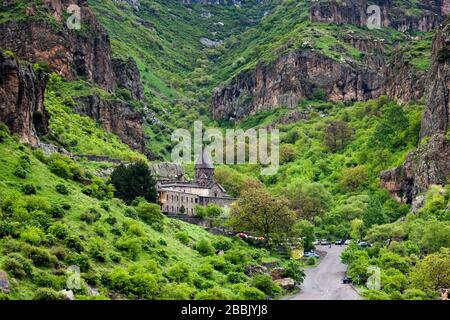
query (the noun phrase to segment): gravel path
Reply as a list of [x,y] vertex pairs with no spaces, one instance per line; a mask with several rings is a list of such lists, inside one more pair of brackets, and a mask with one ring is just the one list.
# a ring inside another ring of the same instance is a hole
[[345,247],[342,247],[333,245],[332,248],[319,246],[317,249],[325,253],[318,266],[311,268],[305,270],[306,276],[304,283],[302,285],[300,293],[286,300],[361,300],[361,298],[355,289],[351,285],[342,283],[347,267],[340,261],[340,256]]

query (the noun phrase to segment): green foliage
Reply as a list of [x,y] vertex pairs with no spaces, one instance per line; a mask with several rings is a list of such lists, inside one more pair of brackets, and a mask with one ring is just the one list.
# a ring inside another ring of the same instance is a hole
[[55,186],[57,192],[63,195],[67,195],[69,194],[69,190],[67,186],[63,184],[58,184],[57,186],[56,184],[56,188]]
[[201,239],[195,246],[195,248],[201,255],[206,256],[210,256],[214,254],[215,252],[214,248],[213,247],[210,243],[210,242],[205,239]]
[[93,197],[97,199],[102,200],[112,199],[114,195],[114,188],[113,186],[108,184],[103,180],[97,177],[93,177],[91,181],[91,184],[82,188],[82,192],[87,195]]
[[280,287],[275,283],[269,275],[256,275],[250,280],[250,285],[260,290],[269,296],[275,296],[281,293],[282,291]]
[[38,288],[34,295],[33,299],[36,300],[52,300],[50,301],[57,300],[65,300],[65,296],[59,293],[53,289],[49,288]]
[[160,223],[164,220],[164,217],[161,211],[160,205],[145,202],[139,202],[139,203],[135,208],[136,211],[139,218],[143,221],[148,224],[153,225]]
[[129,204],[138,197],[142,197],[151,202],[156,202],[157,196],[154,179],[152,177],[148,165],[143,162],[137,162],[127,166],[121,165],[116,168],[112,174],[110,179],[115,188],[115,195]]

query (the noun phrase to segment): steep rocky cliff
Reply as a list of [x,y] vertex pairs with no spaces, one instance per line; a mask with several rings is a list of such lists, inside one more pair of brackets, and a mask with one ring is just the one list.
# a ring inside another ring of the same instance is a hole
[[407,203],[415,203],[419,194],[424,192],[432,185],[444,185],[449,182],[450,174],[450,141],[448,135],[448,128],[450,113],[449,97],[450,81],[450,24],[448,24],[438,32],[433,42],[433,63],[426,83],[427,93],[427,104],[421,127],[421,138],[425,139],[425,144],[419,147],[417,151],[410,153],[404,165],[381,173],[381,185],[389,190],[397,199]]
[[16,58],[8,54],[3,53],[0,49],[0,121],[6,124],[13,133],[17,134],[22,142],[35,146],[38,144],[38,135],[42,135],[47,133],[47,116],[44,107],[44,94],[47,78],[45,73],[39,70],[34,70],[31,64],[21,62]]
[[[1,9],[22,13],[21,19],[10,19],[0,23],[0,48],[8,49],[16,54],[22,59],[48,66],[51,71],[57,72],[69,80],[82,78],[97,85],[108,92],[113,93],[117,87],[129,90],[132,99],[142,100],[144,96],[140,75],[135,61],[131,58],[126,61],[111,58],[111,48],[108,35],[105,30],[99,23],[85,0],[72,1],[68,0],[44,0],[38,5],[31,1],[26,8],[20,8],[18,1],[4,1]],[[121,101],[102,101],[99,95],[94,95],[79,100],[80,105],[74,110],[89,116],[101,122],[107,131],[117,134],[123,141],[134,149],[145,152],[145,140],[142,128],[142,117],[139,112],[133,110],[128,103]],[[12,125],[14,132],[23,132],[25,142],[36,144],[31,132],[28,113],[22,107],[14,115],[17,123]],[[71,4],[79,5],[81,17],[81,30],[71,30],[66,23],[68,15],[67,10]],[[45,82],[39,88],[39,111],[43,108],[43,93],[45,89]],[[34,95],[36,90],[29,85],[22,86],[23,95]]]
[[[27,16],[21,19],[10,19],[0,24],[0,47],[13,51],[22,59],[32,62],[46,61],[51,69],[58,72],[68,79],[73,80],[78,77],[82,77],[98,85],[105,90],[112,92],[114,88],[114,75],[111,62],[111,49],[108,35],[99,23],[89,7],[86,0],[43,0],[40,6],[31,1],[22,14]],[[82,30],[69,29],[66,22],[68,16],[67,9],[72,4],[78,5],[80,10]],[[2,10],[24,10],[16,8],[18,1],[3,1]]]
[[318,52],[301,49],[282,57],[270,66],[259,66],[254,69],[241,73],[227,85],[215,89],[213,96],[213,105],[214,117],[218,119],[225,118],[240,119],[246,115],[280,106],[295,107],[301,99],[309,98],[320,92],[332,101],[357,101],[371,99],[380,95],[382,88],[382,75],[376,70],[350,62],[343,63],[327,57]]
[[310,19],[314,22],[323,22],[337,24],[353,24],[362,27],[367,25],[368,19],[376,12],[373,10],[368,10],[370,6],[376,5],[380,8],[380,27],[390,27],[402,32],[407,31],[418,31],[427,32],[433,30],[443,21],[443,17],[449,12],[450,1],[446,0],[428,0],[417,3],[417,5],[421,10],[419,14],[410,14],[408,9],[397,5],[395,1],[391,0],[374,0],[376,1],[357,0],[343,1],[332,0],[328,1],[321,1],[314,4],[310,10]]

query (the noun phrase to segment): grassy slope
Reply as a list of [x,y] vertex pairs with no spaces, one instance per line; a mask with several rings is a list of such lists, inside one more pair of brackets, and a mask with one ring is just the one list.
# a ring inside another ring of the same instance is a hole
[[[143,222],[124,217],[126,206],[116,199],[101,201],[84,195],[78,182],[64,180],[50,172],[48,166],[37,159],[28,147],[18,144],[13,138],[7,138],[0,146],[0,202],[3,206],[2,221],[0,228],[0,266],[4,263],[9,253],[21,253],[24,257],[29,254],[30,246],[39,248],[49,254],[52,266],[33,265],[33,275],[23,278],[11,279],[12,292],[9,297],[15,299],[31,299],[38,287],[49,287],[59,291],[64,288],[67,277],[66,268],[75,263],[70,259],[81,256],[69,248],[66,241],[57,239],[50,235],[51,226],[59,221],[68,227],[70,237],[81,238],[82,254],[91,267],[82,269],[84,279],[99,288],[104,297],[120,294],[127,296],[128,290],[112,290],[110,285],[105,284],[105,279],[111,270],[119,267],[131,270],[131,266],[146,265],[152,261],[156,261],[157,269],[164,274],[173,265],[180,262],[188,265],[193,279],[199,266],[205,264],[208,260],[193,249],[193,245],[203,238],[212,242],[221,238],[210,234],[199,227],[168,219],[164,220],[164,231],[158,231]],[[50,219],[50,226],[43,227],[33,219],[39,211],[22,212],[23,208],[33,201],[38,200],[43,210],[46,203],[52,206],[58,203],[69,203],[71,207],[62,219]],[[149,246],[147,249],[140,249],[136,259],[132,259],[124,252],[115,247],[120,238],[117,231]],[[204,288],[232,288],[224,273],[214,271],[209,280],[202,279],[208,283]],[[19,178],[13,174],[22,156],[30,157],[30,168],[26,179]],[[80,220],[80,215],[93,207],[101,214],[101,220],[91,224]],[[251,249],[241,242],[233,241],[232,247],[252,256],[258,253],[256,249]],[[40,231],[34,230],[34,234],[42,233],[42,238],[38,241],[32,240],[23,235],[30,226],[38,227]],[[21,186],[33,184],[37,190],[37,195],[26,196],[21,193]],[[15,194],[13,215],[5,212],[6,200]],[[174,237],[177,232],[183,232],[188,235],[190,245],[183,244]],[[70,195],[60,195],[54,188],[59,184],[65,184],[70,190]],[[162,287],[168,283],[165,277],[161,276],[154,294],[156,298]],[[133,232],[127,232],[123,224],[126,220],[135,227]],[[58,247],[58,252],[65,251],[65,257],[56,258],[53,254]],[[238,298],[238,290],[226,291],[232,297]],[[15,221],[22,221],[12,229],[4,229]],[[105,258],[104,262],[96,258],[98,249]],[[76,292],[80,298],[87,293],[85,288]],[[90,171],[89,166],[82,162],[78,164],[85,170]],[[188,286],[193,288],[192,298],[197,290],[192,283]],[[261,251],[260,257],[268,258],[267,253]],[[109,206],[109,210],[103,209],[105,203]],[[111,224],[111,218],[115,218],[116,222]]]

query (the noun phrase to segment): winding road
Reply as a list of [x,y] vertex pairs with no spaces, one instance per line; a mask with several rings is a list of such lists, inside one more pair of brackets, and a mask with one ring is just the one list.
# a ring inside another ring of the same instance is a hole
[[320,259],[318,266],[311,268],[305,270],[306,277],[304,282],[301,287],[301,291],[296,295],[286,299],[289,300],[361,300],[361,298],[352,285],[342,283],[347,267],[341,262],[340,257],[345,247],[337,246],[333,245],[332,248],[326,247],[320,247],[317,249],[321,251],[326,255]]

